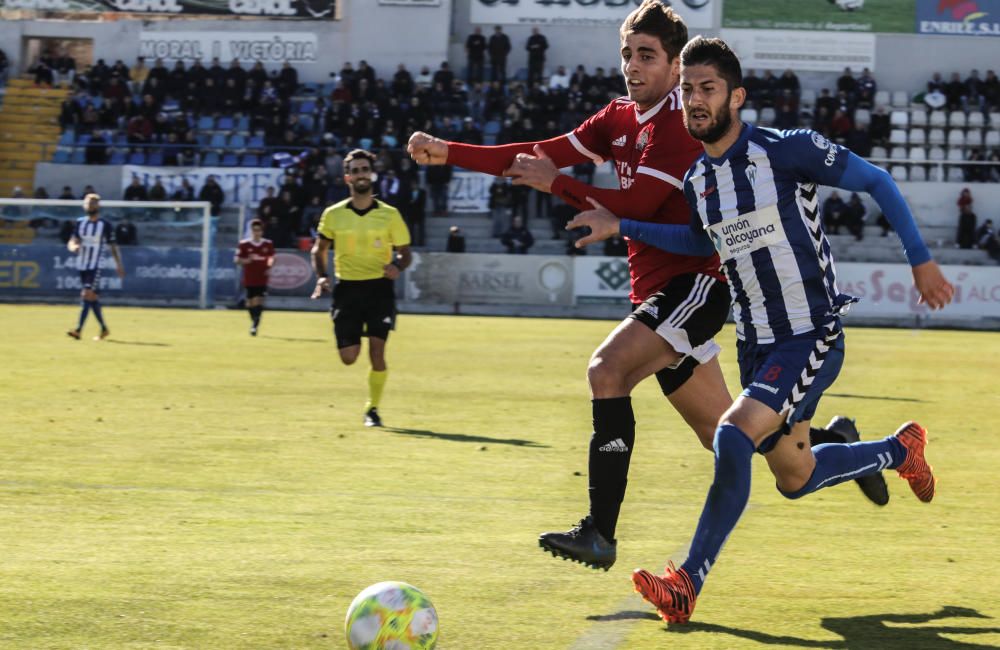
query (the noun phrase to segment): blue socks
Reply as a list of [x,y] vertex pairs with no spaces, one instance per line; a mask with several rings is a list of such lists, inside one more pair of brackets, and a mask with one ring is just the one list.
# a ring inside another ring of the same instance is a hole
[[91,303],[91,308],[100,325],[102,329],[107,329],[102,315],[100,300],[96,300]]
[[742,430],[732,424],[722,424],[716,430],[714,442],[715,458],[715,475],[693,538],[688,558],[682,565],[692,581],[696,594],[700,591],[710,569],[726,540],[738,521],[749,499],[751,483],[751,462],[755,449],[754,445]]
[[788,499],[796,499],[818,490],[884,470],[898,467],[906,457],[906,450],[893,435],[882,440],[849,444],[821,444],[812,448],[816,461],[816,466],[812,475],[806,485],[794,492],[779,491]]
[[76,328],[77,331],[81,331],[83,328],[86,320],[91,308],[91,302],[83,300],[85,301],[81,301],[81,309],[79,317],[78,324]]

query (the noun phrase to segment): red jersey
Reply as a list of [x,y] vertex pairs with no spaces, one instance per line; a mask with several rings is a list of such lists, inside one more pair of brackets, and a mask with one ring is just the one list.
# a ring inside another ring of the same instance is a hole
[[[678,86],[648,111],[640,113],[634,102],[626,98],[615,99],[569,134],[541,142],[485,147],[449,143],[449,163],[470,169],[498,174],[508,167],[519,152],[530,153],[536,143],[561,168],[590,160],[598,164],[612,160],[619,180],[619,189],[611,190],[594,188],[563,174],[552,183],[552,194],[583,211],[593,208],[585,199],[592,197],[619,217],[636,220],[685,225],[690,223],[690,209],[683,195],[683,179],[688,169],[703,152],[701,144],[689,135],[683,123],[680,90]],[[725,282],[717,255],[706,257],[677,255],[631,239],[628,243],[632,303],[639,303],[660,290],[676,275],[695,272],[705,273]]]
[[267,286],[269,270],[268,261],[275,256],[275,249],[272,241],[268,239],[261,239],[258,243],[249,238],[239,241],[236,258],[251,261],[243,266],[243,287],[260,287]]

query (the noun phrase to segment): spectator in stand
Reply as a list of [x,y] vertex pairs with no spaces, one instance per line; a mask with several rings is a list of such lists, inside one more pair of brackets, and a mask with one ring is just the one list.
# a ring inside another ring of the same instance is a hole
[[133,222],[126,216],[115,225],[115,237],[118,245],[125,246],[138,245],[137,229]]
[[432,83],[436,88],[439,84],[442,89],[450,89],[454,80],[454,74],[451,70],[447,61],[444,61],[433,75],[432,79]]
[[924,95],[923,100],[928,107],[932,110],[937,110],[946,106],[948,100],[945,94],[946,84],[942,81],[940,72],[935,72],[930,80],[927,84],[927,90]]
[[746,107],[759,110],[760,106],[760,87],[761,81],[755,74],[753,70],[747,70],[744,74],[742,82],[747,94]]
[[150,143],[153,132],[153,123],[142,114],[133,116],[127,123],[126,133],[128,143],[134,145],[145,145]]
[[974,200],[971,194],[971,190],[968,188],[963,188],[961,191],[956,203],[960,210],[965,206],[969,206],[971,208],[974,202]]
[[482,83],[484,75],[485,54],[487,47],[487,42],[485,36],[483,36],[481,28],[477,26],[472,33],[467,37],[465,45],[467,68],[467,81],[469,84]]
[[307,236],[314,237],[316,229],[323,212],[327,207],[322,203],[321,196],[311,196],[305,208],[302,213],[302,220],[299,229],[300,236]]
[[53,64],[53,70],[55,74],[55,84],[70,86],[74,81],[76,69],[76,62],[68,53],[66,49],[62,48],[59,53],[54,59]]
[[449,235],[446,244],[445,251],[449,253],[464,253],[466,250],[466,240],[458,225],[452,225],[449,230]]
[[974,110],[983,110],[985,106],[984,83],[980,78],[978,69],[973,69],[964,83],[965,87],[965,91],[963,101],[963,109],[967,111]]
[[959,206],[960,212],[958,218],[958,224],[956,236],[956,243],[960,249],[971,249],[976,242],[976,229],[977,217],[973,211],[971,203],[964,204],[960,203]]
[[871,137],[868,131],[859,125],[855,124],[852,129],[847,135],[845,139],[845,146],[851,151],[860,157],[867,158],[871,156],[872,146],[872,142]]
[[927,93],[937,91],[944,93],[946,85],[940,72],[934,72],[931,79],[927,83]]
[[413,94],[415,87],[414,81],[412,76],[404,64],[400,63],[393,77],[391,88],[393,94],[398,97],[408,97]]
[[175,62],[173,69],[168,74],[164,87],[166,95],[178,99],[183,98],[187,83],[187,71],[183,62],[179,60]]
[[890,131],[890,117],[885,106],[876,106],[871,116],[871,120],[869,126],[869,135],[873,143],[884,144],[888,139]]
[[778,90],[783,93],[787,91],[791,93],[791,95],[797,99],[801,93],[801,88],[799,80],[792,69],[786,69],[778,81]]
[[494,34],[489,38],[488,47],[491,69],[491,81],[499,81],[502,85],[506,85],[507,75],[507,58],[511,50],[511,44],[509,38],[503,31],[501,26],[497,25],[494,29]]
[[427,65],[421,67],[421,68],[415,79],[418,89],[422,88],[427,89],[432,83],[433,75]]
[[60,112],[58,119],[61,130],[64,131],[68,128],[75,128],[79,122],[82,116],[82,111],[78,102],[72,98],[68,98],[61,103]]
[[299,84],[298,73],[287,59],[283,64],[278,76],[277,89],[279,95],[286,101],[290,99],[295,93]]
[[211,215],[218,216],[221,211],[221,207],[225,199],[225,193],[213,175],[209,175],[198,195],[198,200],[203,201],[208,201],[211,205]]
[[232,59],[229,69],[226,70],[224,80],[233,79],[238,97],[243,97],[246,91],[248,76],[246,70],[242,68],[239,59]]
[[5,52],[0,48],[0,86],[5,85],[7,80],[9,65],[9,61],[7,56]]
[[842,222],[851,235],[855,237],[856,241],[862,241],[864,234],[864,230],[865,220],[867,216],[867,210],[858,193],[853,192],[849,200],[843,213]]
[[33,196],[34,199],[39,199],[46,200],[50,198],[48,192],[44,186],[40,186],[35,189]]
[[[966,182],[983,182],[989,180],[989,169],[984,165],[964,165],[964,175]],[[985,162],[986,159],[983,151],[977,147],[969,150],[966,160],[973,163],[978,162]]]
[[870,70],[866,66],[857,81],[857,94],[856,103],[858,107],[867,108],[872,108],[874,104],[874,98],[877,91],[877,84],[872,75]]
[[835,235],[839,234],[839,229],[841,225],[845,225],[844,220],[847,207],[837,191],[833,191],[823,203],[822,214],[825,230],[828,234]]
[[508,228],[511,222],[511,215],[513,203],[513,193],[508,180],[501,177],[495,177],[489,189],[488,207],[491,215],[492,226],[491,235],[496,238],[501,237]]
[[516,254],[526,254],[534,244],[534,238],[530,231],[525,227],[523,218],[520,216],[514,216],[511,222],[510,228],[501,235],[501,243],[507,248],[507,253]]
[[571,83],[571,78],[564,66],[558,66],[555,72],[550,76],[548,88],[552,91],[569,90]]
[[979,249],[986,250],[991,257],[995,259],[1000,259],[1000,241],[997,236],[991,219],[987,219],[983,224],[976,232],[976,245]]
[[843,74],[837,79],[837,89],[838,93],[844,93],[848,100],[852,102],[855,100],[858,84],[849,66],[844,68]]
[[763,76],[760,80],[758,95],[760,99],[760,106],[767,107],[773,106],[778,94],[779,88],[779,82],[778,78],[774,76],[771,70],[765,70]]
[[54,82],[54,72],[50,65],[51,61],[47,56],[37,57],[35,62],[29,67],[27,71],[34,75],[34,82],[36,86],[53,86]]
[[416,246],[423,246],[425,242],[426,231],[425,227],[426,215],[427,191],[416,182],[411,182],[409,186],[409,195],[403,205],[402,214],[411,234],[412,244]]
[[434,165],[427,168],[426,175],[426,179],[430,192],[433,209],[433,214],[438,217],[446,215],[448,206],[448,190],[452,175],[452,167],[448,165]]
[[148,200],[148,193],[146,188],[142,181],[137,175],[133,174],[130,184],[127,187],[123,194],[123,200],[128,201],[144,201]]
[[154,184],[149,190],[148,195],[148,200],[153,201],[167,201],[167,192],[160,177],[156,177]]
[[150,74],[151,70],[146,66],[144,57],[138,57],[136,63],[131,70],[128,78],[131,82],[131,93],[139,93],[144,86]]
[[539,28],[533,26],[531,36],[527,39],[526,48],[528,55],[528,84],[538,83],[542,83],[547,50],[549,46],[545,36],[541,34]]
[[778,129],[791,129],[797,127],[799,110],[798,94],[789,89],[784,89],[775,102],[775,120],[773,126]]
[[58,198],[60,200],[75,200],[76,198],[72,191],[72,188],[69,186],[64,186],[60,195]]
[[389,168],[380,174],[378,181],[378,190],[377,195],[380,199],[401,211],[405,206],[405,202],[408,198],[408,189],[397,175],[394,169]]
[[947,102],[947,106],[949,110],[958,110],[963,108],[965,102],[966,86],[962,81],[959,72],[953,72],[951,78],[944,88],[944,92]]
[[327,190],[326,201],[327,205],[331,205],[347,199],[350,195],[350,191],[344,180],[341,165],[339,174],[333,174],[330,178],[330,183]]
[[838,109],[834,114],[830,124],[830,138],[841,144],[846,141],[846,137],[854,127],[853,123],[848,114],[844,111]]
[[[983,83],[983,95],[985,107],[984,110],[989,111],[994,111],[1000,108],[1000,79],[993,70],[987,70],[985,79]],[[1000,127],[998,124],[992,124],[994,128]]]

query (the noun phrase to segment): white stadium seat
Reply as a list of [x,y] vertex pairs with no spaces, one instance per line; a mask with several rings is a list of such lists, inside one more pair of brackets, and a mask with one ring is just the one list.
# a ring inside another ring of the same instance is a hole
[[911,147],[909,151],[909,159],[915,161],[923,161],[927,159],[927,153],[925,147]]
[[907,168],[902,165],[893,165],[890,171],[892,178],[898,182],[908,180],[908,175]]
[[916,165],[911,168],[909,180],[911,181],[922,182],[927,180],[927,171],[924,167],[919,165]]
[[893,160],[906,160],[908,156],[906,148],[901,146],[897,146],[892,148],[889,157]]
[[995,148],[1000,147],[1000,131],[992,129],[985,132],[984,142],[984,146],[991,148]]
[[904,128],[908,126],[909,122],[909,115],[907,111],[901,110],[893,110],[890,115],[890,126],[898,128]]
[[961,162],[965,160],[964,152],[959,148],[955,148],[953,149],[949,149],[947,153],[947,160],[951,162]]
[[871,152],[871,157],[877,159],[881,158],[883,159],[888,157],[888,154],[885,148],[880,146],[873,146]]
[[896,108],[905,108],[909,106],[909,97],[907,91],[894,91],[892,94],[892,106]]
[[956,166],[953,166],[948,169],[946,178],[948,182],[964,182],[965,180],[964,174],[962,169]]
[[947,126],[947,116],[945,112],[940,110],[930,112],[928,125],[931,127],[943,127]]
[[985,125],[985,117],[983,113],[978,111],[974,111],[969,114],[967,118],[967,126],[971,128],[983,128]]
[[967,119],[964,112],[959,110],[949,112],[949,126],[952,128],[965,128]]
[[928,159],[932,161],[941,161],[945,160],[946,156],[945,150],[941,147],[937,146],[930,149],[928,155]]
[[944,130],[940,128],[931,128],[928,134],[927,143],[933,145],[943,145],[946,141]]
[[966,146],[971,147],[973,146],[978,147],[983,145],[983,133],[981,129],[970,129],[966,132],[965,141]]
[[908,140],[911,145],[922,145],[926,143],[927,137],[925,130],[922,128],[911,128],[908,135]]
[[917,127],[925,127],[928,123],[928,116],[926,111],[922,109],[916,109],[910,112],[910,125]]
[[928,174],[928,180],[935,182],[943,182],[945,179],[945,170],[941,165],[932,166]]
[[773,124],[776,118],[776,110],[772,107],[765,107],[760,110],[759,122],[764,125],[769,125]]
[[965,132],[960,129],[953,129],[948,132],[948,145],[953,148],[966,146],[966,139]]
[[815,90],[811,89],[802,89],[800,95],[800,104],[803,108],[807,107],[811,107],[815,104],[816,98],[816,94]]
[[856,125],[860,127],[867,127],[871,122],[871,115],[869,109],[860,108],[855,111],[855,115],[854,120]]
[[890,133],[889,143],[895,145],[902,145],[907,143],[907,132],[902,129],[893,129]]
[[880,90],[876,92],[874,99],[874,105],[877,107],[881,106],[884,107],[888,107],[890,102],[890,96],[888,91],[884,90]]
[[756,124],[758,121],[758,113],[755,109],[751,108],[745,108],[740,111],[740,120],[752,124]]

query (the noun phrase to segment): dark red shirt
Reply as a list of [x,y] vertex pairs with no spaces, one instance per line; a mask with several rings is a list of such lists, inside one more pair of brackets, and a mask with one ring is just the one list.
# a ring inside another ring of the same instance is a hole
[[251,260],[243,266],[243,287],[258,287],[267,286],[269,271],[268,261],[275,255],[275,247],[270,239],[262,239],[256,243],[250,239],[245,239],[238,242],[237,257],[242,260]]

